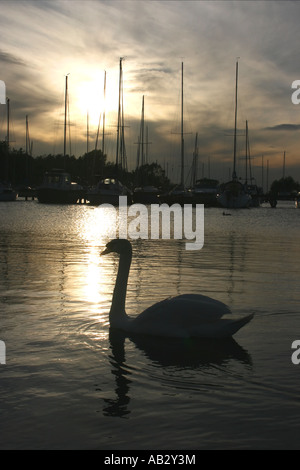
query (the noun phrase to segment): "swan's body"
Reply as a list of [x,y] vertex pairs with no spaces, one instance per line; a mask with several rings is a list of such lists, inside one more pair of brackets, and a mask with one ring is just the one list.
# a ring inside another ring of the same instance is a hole
[[171,337],[200,337],[204,338],[223,337],[230,337],[253,318],[253,314],[243,317],[234,318],[229,308],[223,303],[203,295],[187,294],[169,298],[155,304],[148,308],[135,318],[129,318],[125,311],[125,305],[127,285],[132,256],[132,250],[130,242],[124,239],[116,239],[108,243],[102,255],[112,252],[117,252],[120,256],[119,267],[109,317],[111,327],[121,329],[129,333]]

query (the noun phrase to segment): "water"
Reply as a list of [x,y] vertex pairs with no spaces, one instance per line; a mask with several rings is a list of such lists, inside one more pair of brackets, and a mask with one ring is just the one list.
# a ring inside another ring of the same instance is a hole
[[231,216],[225,217],[222,209],[206,209],[205,214],[205,245],[201,251],[185,251],[185,242],[180,240],[135,241],[132,246],[134,255],[127,294],[127,314],[134,315],[155,302],[169,296],[188,292],[205,294],[227,303],[234,313],[255,313],[254,320],[236,334],[233,341],[189,341],[132,339],[110,333],[107,316],[119,261],[113,254],[102,258],[98,255],[106,243],[111,217],[110,211],[86,206],[60,206],[42,205],[35,201],[0,203],[0,339],[6,343],[6,365],[0,365],[1,449],[169,449],[299,449],[300,409],[299,367],[291,362],[292,342],[300,338],[299,245],[300,212],[290,203],[280,203],[276,209],[266,207],[231,212]]

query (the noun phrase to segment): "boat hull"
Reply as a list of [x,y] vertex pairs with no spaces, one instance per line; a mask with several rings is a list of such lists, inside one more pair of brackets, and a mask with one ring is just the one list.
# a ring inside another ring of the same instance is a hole
[[246,194],[241,194],[237,195],[237,196],[231,193],[227,193],[225,190],[225,192],[219,195],[217,199],[219,204],[223,207],[226,208],[246,208],[250,207],[251,203],[251,196],[245,193]]
[[157,189],[157,191],[153,190],[153,191],[140,188],[142,189],[136,189],[133,193],[133,202],[135,203],[150,204],[158,204],[159,202],[159,196],[158,198],[159,193]]
[[37,198],[40,203],[57,204],[75,204],[84,197],[84,192],[81,190],[74,190],[50,188],[39,188],[37,191]]
[[238,180],[233,180],[222,186],[220,194],[217,197],[218,202],[222,207],[227,208],[246,208],[250,207],[252,199],[250,193],[246,192],[244,187]]
[[127,196],[129,195],[119,194],[94,194],[88,193],[87,196],[87,201],[92,205],[111,204],[109,205],[118,206],[119,204],[119,198],[122,197],[126,197],[127,199],[127,204],[131,204],[131,199]]
[[16,201],[17,195],[17,194],[15,191],[11,190],[5,190],[0,193],[0,202],[5,202]]

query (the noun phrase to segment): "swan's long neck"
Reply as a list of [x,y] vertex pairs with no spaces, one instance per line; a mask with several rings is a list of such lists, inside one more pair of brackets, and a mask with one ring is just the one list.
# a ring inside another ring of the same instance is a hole
[[120,255],[118,272],[115,286],[113,296],[109,317],[110,321],[110,325],[113,327],[122,327],[128,320],[125,310],[125,306],[127,287],[129,272],[132,258],[132,254],[131,250]]

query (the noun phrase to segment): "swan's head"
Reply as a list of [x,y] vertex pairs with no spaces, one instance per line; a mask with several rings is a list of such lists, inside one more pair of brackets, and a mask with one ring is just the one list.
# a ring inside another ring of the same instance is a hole
[[102,256],[112,252],[120,254],[120,255],[125,253],[127,254],[131,254],[132,250],[131,243],[126,239],[114,239],[107,243],[105,250],[101,253],[101,257]]

